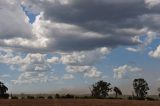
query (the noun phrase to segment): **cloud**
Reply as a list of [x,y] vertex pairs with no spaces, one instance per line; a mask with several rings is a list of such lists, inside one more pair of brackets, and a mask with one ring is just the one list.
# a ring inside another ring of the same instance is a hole
[[[13,18],[19,20],[12,24],[16,26],[16,23],[22,23],[18,31],[22,31],[24,33],[18,32],[15,30],[8,30],[15,33],[8,34],[16,37],[10,37],[10,39],[6,36],[2,39],[0,45],[6,47],[8,47],[14,50],[19,51],[39,53],[58,52],[70,52],[81,51],[94,50],[98,48],[105,47],[114,48],[118,46],[132,46],[137,45],[143,43],[138,40],[133,39],[137,36],[147,35],[150,32],[159,32],[159,23],[158,23],[160,15],[159,7],[157,6],[148,9],[148,5],[152,3],[158,1],[144,0],[133,0],[135,1],[127,0],[120,0],[116,1],[104,0],[99,1],[97,0],[67,0],[63,1],[59,0],[42,0],[23,0],[20,2],[3,1],[2,8],[9,7],[7,10],[9,12],[1,12],[5,15],[12,14],[6,17],[10,19],[4,18],[9,21],[1,21],[5,24],[0,24],[4,26],[10,21],[13,21]],[[27,17],[21,6],[22,4],[28,12],[33,13],[39,13],[32,25],[27,21],[25,21]],[[14,9],[15,8],[18,15],[13,15],[12,9],[10,9],[12,4]],[[6,26],[5,31],[0,31],[2,32],[6,32],[10,26]],[[7,35],[2,33],[0,36]],[[116,14],[120,12],[122,14]],[[17,18],[12,17],[16,16]],[[25,30],[21,28],[25,28]],[[29,37],[26,36],[29,35]]]
[[28,18],[22,10],[19,2],[14,0],[13,1],[9,0],[1,0],[0,3],[0,9],[1,7],[0,12],[0,39],[6,39],[19,38],[17,37],[24,38],[32,38],[32,26],[28,23],[28,19],[26,18]]
[[148,5],[150,8],[151,8],[160,4],[160,1],[158,0],[145,0],[145,1]]
[[59,63],[60,59],[57,57],[53,57],[49,59],[47,59],[47,62],[52,64]]
[[90,51],[75,52],[66,54],[62,55],[64,54],[62,54],[61,60],[63,64],[71,65],[75,66],[74,65],[84,66],[82,65],[94,65],[100,61],[104,57],[108,54],[109,54],[111,50],[107,48],[104,47],[102,48]]
[[[0,21],[0,47],[9,48],[15,51],[25,52],[30,53],[36,51],[36,53],[44,51],[45,50],[41,50],[43,47],[43,49],[46,47],[44,41],[45,43],[46,39],[37,35],[36,36],[33,32],[33,25],[29,23],[29,17],[27,16],[26,15],[21,6],[21,2],[16,0],[1,0],[0,3],[0,16],[1,14]],[[34,50],[35,49],[37,50]]]
[[38,72],[47,72],[45,71],[51,70],[51,65],[56,64],[58,61],[58,57],[54,57],[48,58],[47,57],[45,54],[41,54],[37,53],[38,54],[28,54],[24,57],[18,55],[14,55],[12,52],[8,52],[10,53],[0,54],[0,63],[4,63],[10,65],[18,65],[20,67],[21,71],[25,71],[23,72],[27,71]]
[[133,67],[128,65],[125,65],[121,66],[117,67],[119,68],[114,68],[113,70],[114,74],[114,78],[119,79],[126,78],[130,77],[127,75],[130,73],[138,72],[142,71],[142,69],[138,67]]
[[84,73],[84,76],[93,78],[97,78],[101,77],[102,73],[103,72],[98,71],[95,67],[91,66],[67,66],[66,69],[67,72],[72,73]]
[[125,49],[129,51],[132,52],[137,52],[141,50],[138,49],[129,47]]
[[51,72],[24,72],[20,74],[17,79],[12,80],[10,81],[14,84],[27,84],[40,83],[44,83],[56,81],[59,81],[60,79],[55,73]]
[[20,56],[16,56],[12,54],[6,54],[4,55],[0,55],[1,60],[0,62],[3,63],[10,65],[19,65],[22,72],[23,71],[29,71],[38,72],[36,71],[40,72],[44,72],[51,69],[50,64],[46,61],[45,56],[46,55],[38,54],[27,54],[25,58],[24,56],[24,58]]
[[160,58],[160,45],[155,49],[157,50],[151,51],[150,50],[149,55],[154,58]]
[[[49,0],[42,1],[36,0],[26,0],[28,1],[23,1],[23,5],[29,9],[29,10],[34,12],[36,9],[40,14],[36,20],[33,25],[35,35],[43,36],[48,41],[44,43],[49,51],[54,49],[56,51],[76,51],[91,50],[102,47],[108,47],[113,48],[122,45],[122,46],[126,45],[129,46],[141,44],[142,42],[132,39],[138,36],[146,35],[150,32],[159,32],[158,28],[160,25],[157,23],[159,19],[159,14],[160,12],[158,7],[154,8],[148,8],[148,5],[154,2],[158,2],[155,0],[154,1],[148,0],[133,0],[135,1],[127,0],[121,0],[117,1],[113,0],[112,1],[108,0],[96,1],[98,0],[64,0],[66,1],[56,0],[51,1]],[[133,51],[139,51],[144,47],[146,47],[146,40],[138,49]],[[116,14],[120,12],[122,14]]]
[[[135,48],[129,47],[125,49],[132,52],[140,52],[145,50],[146,48],[147,47],[155,40],[158,38],[159,34],[158,34],[154,32],[147,32],[147,36],[145,35],[146,36],[144,40],[145,41],[140,41],[140,40],[139,36],[138,38],[134,38],[136,39],[140,42],[141,42],[143,43],[137,46],[139,47]],[[142,35],[142,37],[143,37],[143,36]]]
[[[44,12],[41,17],[40,15],[41,18],[37,19],[33,25],[35,25],[36,28],[38,25],[38,30],[36,31],[35,32],[40,35],[43,36],[45,35],[48,39],[46,45],[48,48],[49,49],[54,49],[58,51],[77,51],[92,50],[97,48],[106,47],[104,46],[112,47],[118,45],[119,41],[120,43],[121,41],[122,45],[128,44],[129,45],[133,44],[133,45],[138,43],[140,42],[133,41],[133,43],[131,38],[125,38],[129,40],[128,41],[124,41],[126,40],[122,38],[117,39],[116,37],[115,39],[110,36],[105,37],[105,35],[100,33],[87,30],[84,29],[79,26],[72,24],[65,23],[61,23],[54,21],[47,20],[47,22],[44,18]],[[112,41],[114,42],[116,43],[112,44]],[[68,39],[69,38],[71,39]]]
[[100,48],[95,50],[89,51],[74,52],[72,53],[63,54],[61,58],[61,62],[66,65],[66,70],[67,72],[76,73],[83,73],[85,77],[101,77],[102,72],[98,71],[98,69],[93,65],[95,65],[101,61],[106,55],[110,53],[111,50],[105,47]]
[[67,80],[75,79],[73,78],[75,77],[71,74],[67,74],[63,75],[62,79]]
[[[52,65],[58,63],[65,65],[68,72],[81,72],[84,76],[91,77],[100,77],[102,73],[97,69],[95,65],[99,63],[111,50],[119,46],[127,46],[129,51],[133,51],[135,52],[140,51],[146,48],[154,40],[159,32],[160,9],[158,0],[88,0],[19,0],[21,1],[13,0],[1,0],[0,3],[0,46],[2,50],[0,52],[0,63],[9,64],[11,68],[18,67],[22,74],[20,76],[17,80],[26,79],[32,76],[38,79],[47,72],[52,69]],[[38,14],[35,20],[32,24],[28,22],[30,17],[25,14],[26,10],[32,14]],[[62,57],[53,57],[49,58],[45,54],[53,54],[56,53]],[[153,57],[157,57],[158,55],[157,50],[148,53]],[[145,40],[139,39],[144,36],[146,36]],[[137,48],[133,48],[132,46],[138,46]],[[54,80],[59,78],[53,77]],[[124,66],[128,68],[134,68],[130,67]],[[122,77],[121,73],[119,76]],[[26,9],[24,12],[24,8]]]
[[98,78],[102,77],[102,72],[98,71],[97,70],[95,67],[93,67],[89,70],[87,71],[89,72],[84,73],[84,76],[92,78],[96,77],[94,78]]
[[[130,36],[130,31],[126,32],[132,28],[126,29],[128,28],[127,24],[126,27],[120,28],[120,26],[124,26],[126,25],[120,25],[124,23],[123,22],[121,23],[122,19],[128,18],[127,19],[133,18],[132,17],[132,16],[135,18],[140,13],[135,13],[136,16],[133,15],[130,12],[124,12],[127,14],[121,14],[117,16],[117,11],[118,13],[119,9],[113,8],[113,10],[111,7],[120,7],[126,6],[125,2],[132,6],[131,3],[138,4],[142,3],[144,2],[129,2],[125,1],[121,2],[116,2],[118,3],[107,1],[102,1],[98,2],[95,0],[90,1],[90,0],[85,1],[83,0],[82,1],[78,0],[73,0],[65,2],[65,3],[58,0],[54,1],[38,1],[32,0],[34,1],[29,1],[23,2],[23,5],[31,7],[37,6],[37,10],[41,10],[38,12],[43,12],[36,20],[34,24],[33,23],[33,28],[36,34],[40,36],[46,37],[46,39],[49,38],[46,44],[48,49],[64,51],[71,51],[92,50],[101,47],[115,47],[121,45],[134,45],[139,44],[139,42],[133,41],[131,38],[137,34],[137,28],[133,27],[132,36]],[[115,25],[114,21],[116,21],[120,21],[119,25],[116,23]],[[111,13],[113,14],[113,16],[107,15]],[[139,31],[138,35],[139,34],[144,33]],[[143,5],[145,4],[142,4],[142,8],[143,10]],[[89,3],[92,2],[92,5]],[[116,18],[111,18],[111,17],[115,17]],[[30,4],[26,3],[30,2]],[[109,5],[113,6],[109,7]],[[129,8],[130,9],[128,5],[127,8]],[[118,38],[115,36],[119,36]],[[143,29],[143,26],[142,28],[139,29]],[[111,19],[116,19],[113,21],[114,20]],[[64,12],[65,9],[65,14]],[[70,14],[73,13],[75,14]],[[97,17],[100,16],[102,17]],[[71,39],[66,39],[69,38]]]
[[9,66],[14,68],[14,70],[19,70],[21,73],[17,80],[13,80],[13,81],[15,84],[22,83],[34,83],[39,81],[40,82],[46,82],[46,81],[55,79],[57,78],[53,78],[53,75],[49,76],[48,75],[47,73],[50,73],[53,67],[53,64],[56,64],[58,61],[58,57],[53,57],[49,58],[44,54],[38,54],[40,53],[34,54],[28,54],[25,56],[15,55],[14,53],[10,52],[6,52],[2,50],[3,51],[0,55],[0,63],[3,63],[9,65]]
[[43,82],[47,82],[48,80],[47,75],[46,77],[45,73],[30,72],[24,72],[26,73],[23,73],[19,76],[17,80],[12,80],[13,83],[16,84],[32,83]]

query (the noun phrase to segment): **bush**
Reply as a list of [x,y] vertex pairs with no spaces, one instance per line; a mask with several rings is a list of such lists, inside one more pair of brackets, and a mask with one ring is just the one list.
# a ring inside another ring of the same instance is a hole
[[57,95],[56,93],[55,98],[65,98],[63,99],[68,98],[75,98],[75,96],[74,95],[68,94],[61,96],[58,94]]
[[18,99],[18,97],[16,96],[12,96],[11,99]]
[[133,98],[134,97],[130,96],[129,95],[128,100],[133,100]]
[[74,95],[68,94],[65,95],[60,98],[74,98]]
[[52,96],[48,96],[47,99],[53,99],[53,97]]
[[121,99],[123,98],[117,97],[107,97],[107,99]]
[[134,96],[130,96],[129,95],[128,100],[145,100],[145,98],[142,98]]
[[151,97],[146,97],[146,100],[150,101],[154,101],[157,100]]
[[21,99],[25,99],[25,97],[21,97]]
[[1,99],[8,99],[9,98],[9,94],[4,94],[2,95],[1,93],[0,98]]
[[86,99],[92,99],[94,97],[88,96],[84,96],[79,98]]
[[55,98],[60,98],[60,96],[61,95],[57,94],[56,93]]
[[36,98],[40,99],[44,99],[46,98],[42,96],[40,96]]
[[34,96],[27,96],[27,99],[34,99]]

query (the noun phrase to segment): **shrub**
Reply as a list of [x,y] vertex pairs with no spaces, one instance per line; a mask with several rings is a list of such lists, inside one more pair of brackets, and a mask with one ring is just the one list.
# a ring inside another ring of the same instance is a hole
[[130,96],[129,95],[128,100],[133,100],[133,98],[134,97]]
[[5,93],[7,94],[0,95],[0,99],[8,99],[9,98],[9,94]]
[[47,99],[53,99],[53,97],[52,96],[48,96]]
[[21,99],[25,99],[25,97],[21,97]]
[[34,99],[34,96],[27,96],[27,99]]
[[11,99],[18,99],[18,97],[16,96],[12,96]]
[[129,95],[128,100],[144,100],[146,99],[135,96],[130,96]]
[[117,97],[107,97],[107,99],[121,99],[123,98]]
[[74,95],[68,94],[65,95],[60,98],[74,98]]
[[157,100],[151,97],[146,97],[146,100],[150,101],[154,101]]
[[55,98],[60,98],[60,96],[61,95],[57,94],[56,93]]
[[92,99],[94,97],[88,96],[83,96],[78,98],[87,99]]
[[46,98],[42,96],[40,96],[36,98],[40,99],[44,99]]

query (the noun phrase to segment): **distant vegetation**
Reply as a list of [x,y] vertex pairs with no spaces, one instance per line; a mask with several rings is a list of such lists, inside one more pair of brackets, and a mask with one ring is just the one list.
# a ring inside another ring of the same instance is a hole
[[64,98],[62,99],[69,98],[67,99],[75,98],[75,96],[71,94],[61,95],[61,97],[58,93],[57,95],[56,93],[55,98],[59,99],[60,98]]
[[52,96],[48,96],[47,99],[53,99],[53,97]]
[[27,99],[35,99],[35,97],[33,96],[27,96]]
[[12,96],[11,99],[18,99],[18,97],[16,96]]
[[[25,96],[24,93],[21,97],[17,96],[12,96],[12,94],[10,95],[10,99],[55,99],[53,98],[60,99],[79,99],[77,98],[84,99],[91,99],[95,98],[100,99],[124,99],[124,97],[120,88],[116,87],[111,87],[111,83],[101,80],[95,83],[90,87],[89,87],[91,94],[92,95],[84,96],[78,96],[70,94],[55,94],[55,96],[31,96],[33,95]],[[149,89],[148,83],[142,78],[138,78],[140,79],[134,79],[133,82],[133,88],[136,95],[128,96],[128,100],[147,100],[151,101],[158,100],[158,97],[157,99],[152,97],[147,97],[147,96]],[[10,94],[6,93],[8,89],[1,81],[0,83],[0,98],[3,99],[8,99]],[[110,91],[114,92],[115,96],[109,96],[109,92],[112,92]],[[160,92],[160,88],[158,88],[158,91],[159,93],[157,94],[160,98]]]

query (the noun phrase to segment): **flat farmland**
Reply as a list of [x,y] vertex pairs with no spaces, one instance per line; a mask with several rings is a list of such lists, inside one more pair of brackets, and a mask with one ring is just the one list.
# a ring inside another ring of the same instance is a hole
[[144,101],[128,100],[110,100],[102,99],[104,100],[98,99],[55,99],[49,100],[37,99],[33,100],[25,99],[23,100],[0,100],[0,106],[160,106],[160,101]]

